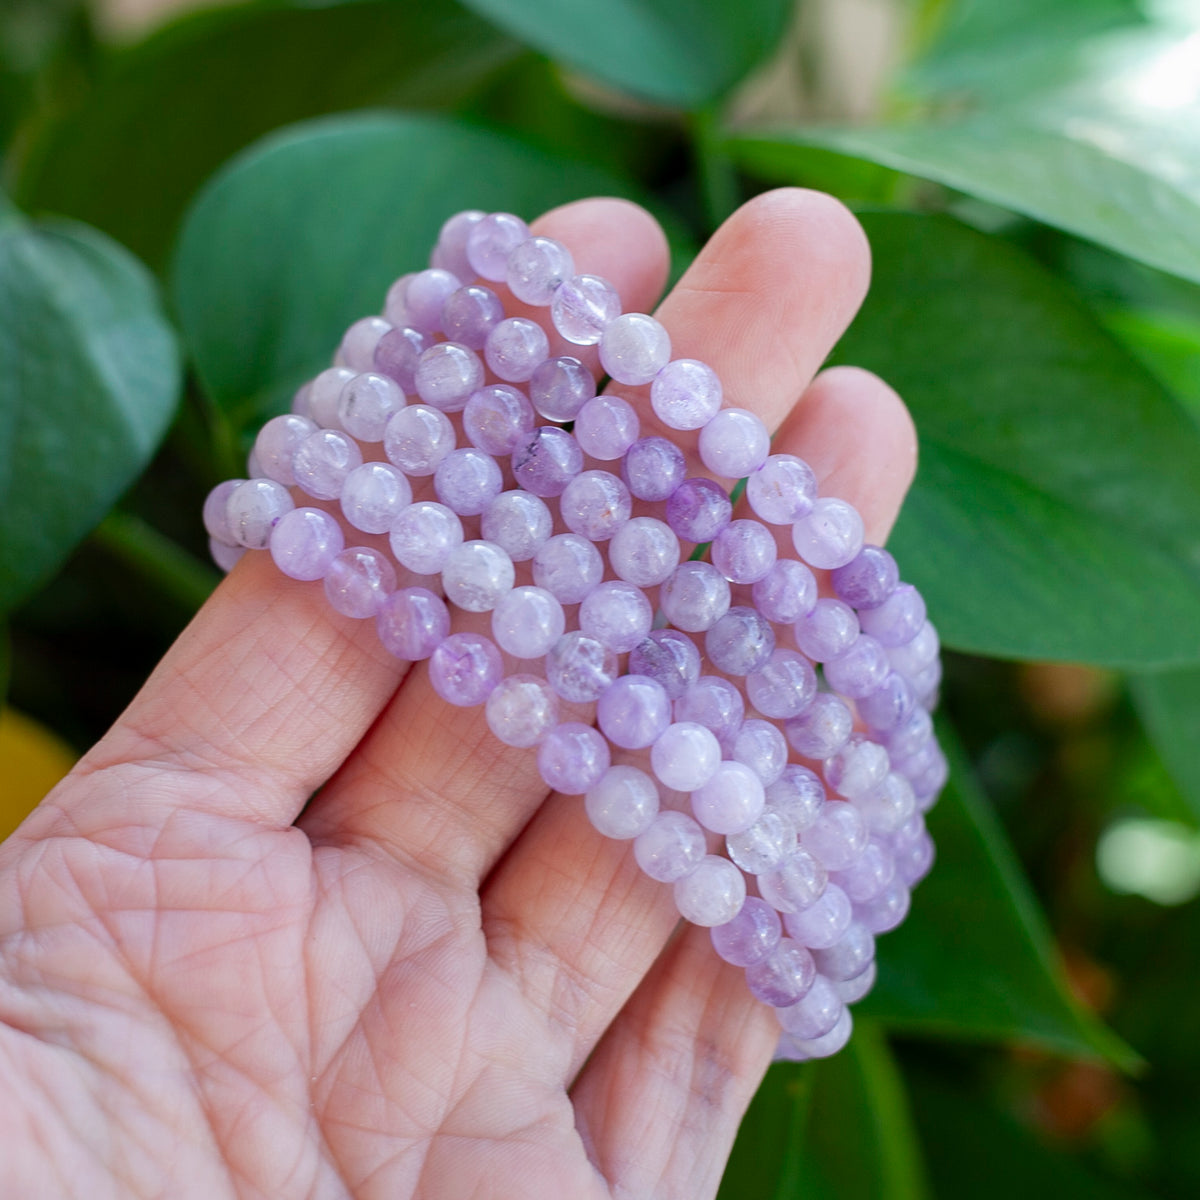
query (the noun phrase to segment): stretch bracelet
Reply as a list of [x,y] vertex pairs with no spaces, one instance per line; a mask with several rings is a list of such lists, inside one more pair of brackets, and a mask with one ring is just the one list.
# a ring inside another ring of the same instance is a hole
[[[930,720],[941,680],[938,638],[917,589],[901,581],[892,555],[863,541],[863,520],[846,500],[819,496],[814,472],[797,456],[770,453],[769,431],[754,413],[725,406],[719,377],[701,361],[671,358],[670,335],[651,315],[621,312],[618,292],[600,276],[576,274],[570,250],[509,214],[465,211],[444,223],[428,269],[401,277],[388,291],[382,315],[365,317],[348,328],[331,366],[297,391],[291,412],[268,420],[256,438],[245,479],[219,483],[203,506],[213,559],[226,571],[248,550],[267,550],[286,576],[322,583],[332,608],[349,618],[374,619],[383,645],[401,661],[427,660],[432,688],[451,705],[484,707],[489,728],[505,744],[537,749],[539,771],[549,789],[582,796],[589,821],[606,837],[630,840],[640,869],[672,887],[680,915],[709,929],[717,955],[744,970],[750,992],[779,1014],[780,1056],[802,1060],[834,1054],[851,1036],[850,1008],[875,982],[874,937],[900,924],[935,852],[924,821],[948,775]],[[547,329],[527,316],[506,316],[496,283],[527,306],[547,308],[553,329],[570,344],[597,347],[604,374],[635,397],[596,393],[596,378],[578,357],[551,354]],[[684,451],[667,437],[640,434],[646,398],[664,427],[693,437],[705,475],[688,475]],[[456,613],[490,614],[492,637],[454,626]],[[735,518],[730,486],[743,478],[749,516]]]

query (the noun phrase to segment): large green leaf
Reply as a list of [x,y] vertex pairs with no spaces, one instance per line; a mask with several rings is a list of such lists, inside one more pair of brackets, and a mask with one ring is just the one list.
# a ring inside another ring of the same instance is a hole
[[775,47],[792,9],[787,0],[495,0],[464,0],[470,7],[549,56],[603,82],[652,101],[688,109],[700,108],[724,94]]
[[173,413],[179,386],[179,365],[175,339],[161,312],[154,284],[142,266],[120,247],[96,231],[71,222],[28,224],[11,210],[0,210],[0,611],[10,608],[53,572],[147,464]]
[[210,397],[233,410],[239,423],[278,405],[287,391],[328,362],[343,329],[354,319],[380,309],[387,286],[401,273],[423,266],[443,219],[462,208],[508,209],[531,217],[543,209],[587,194],[631,194],[630,184],[588,164],[558,157],[501,135],[440,118],[374,115],[337,118],[295,127],[251,149],[208,185],[188,215],[173,268],[173,292],[201,380]]
[[869,366],[898,388],[912,409],[922,442],[919,474],[894,536],[905,569],[925,591],[933,617],[948,644],[984,654],[1136,666],[1183,665],[1200,661],[1200,442],[1195,425],[1156,381],[1107,333],[1069,290],[1015,247],[942,217],[868,213],[863,219],[875,252],[875,282],[864,309],[836,351],[836,360]]
[[1200,756],[1196,751],[1196,742],[1200,729],[1200,670],[1145,674],[1132,677],[1130,683],[1139,714],[1164,763],[1196,817],[1200,820]]
[[1040,911],[1003,832],[973,780],[966,758],[948,728],[938,730],[951,764],[951,781],[927,821],[937,848],[937,861],[929,877],[915,890],[911,915],[898,930],[883,937],[878,946],[879,978],[874,991],[862,1002],[861,1010],[895,1028],[939,1037],[1023,1041],[1076,1057],[1106,1057],[1128,1069],[1139,1061],[1134,1053],[1071,998]]
[[101,63],[97,83],[63,114],[52,119],[34,137],[17,190],[26,207],[66,213],[100,226],[155,264],[163,260],[184,207],[201,182],[233,153],[277,126],[331,111],[381,104],[424,108],[459,103],[519,50],[514,42],[451,0],[263,0],[185,16],[131,48],[111,52]]

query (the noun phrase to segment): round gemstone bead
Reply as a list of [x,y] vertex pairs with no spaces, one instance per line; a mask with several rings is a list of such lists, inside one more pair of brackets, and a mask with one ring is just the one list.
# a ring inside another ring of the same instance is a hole
[[294,392],[292,402],[289,410],[292,414],[302,416],[308,419],[312,419],[310,406],[311,392],[311,382],[306,382]]
[[466,612],[489,612],[514,585],[515,573],[512,561],[501,547],[483,540],[473,540],[456,547],[450,553],[441,574],[443,587],[448,600]]
[[225,524],[234,542],[248,549],[265,549],[269,543],[274,526],[287,513],[293,510],[294,503],[287,489],[281,484],[270,479],[256,478],[240,482],[230,489],[225,503]]
[[913,638],[904,644],[888,648],[887,652],[894,669],[911,679],[916,675],[938,659],[940,644],[935,627],[927,619]]
[[704,363],[691,359],[677,359],[667,363],[652,380],[650,397],[652,406],[659,419],[668,427],[680,430],[693,430],[702,428],[720,411],[723,397],[722,386],[716,373]]
[[363,463],[361,451],[355,442],[345,434],[329,429],[320,429],[306,437],[297,447],[293,460],[293,469],[298,486],[309,495],[317,499],[332,500],[338,498],[348,474]]
[[390,331],[392,327],[388,321],[376,316],[368,316],[353,323],[347,330],[343,337],[336,357],[340,364],[344,365],[357,372],[370,372],[373,368],[375,348],[383,335]]
[[527,224],[520,218],[510,213],[496,212],[487,215],[472,225],[466,239],[465,250],[467,260],[471,268],[478,276],[493,282],[501,282],[506,279],[508,258],[512,251],[530,236]]
[[811,659],[820,663],[835,658],[849,649],[859,634],[858,619],[852,609],[842,601],[833,599],[819,599],[808,614],[795,622],[794,635],[798,648]]
[[[830,1057],[842,1050],[849,1041],[853,1031],[853,1019],[849,1008],[843,1007],[836,1023],[830,1031],[818,1038],[808,1039],[798,1039],[785,1034],[789,1038],[791,1057],[796,1061],[816,1060]],[[839,990],[839,996],[845,1004],[850,1002],[850,998],[843,996]]]
[[309,418],[290,413],[271,418],[263,427],[254,442],[254,451],[262,472],[266,477],[286,486],[293,486],[296,482],[293,470],[293,461],[296,449],[303,440],[318,429],[316,424]]
[[668,726],[654,743],[651,752],[651,766],[657,778],[669,789],[684,792],[692,791],[711,779],[721,763],[721,748],[714,734],[704,726],[693,722],[677,722]]
[[622,525],[610,540],[609,559],[611,567],[620,578],[638,587],[650,587],[663,583],[679,565],[680,547],[678,538],[664,522],[652,517],[635,517]]
[[583,470],[583,453],[573,435],[554,426],[540,426],[514,450],[511,460],[512,471],[518,485],[540,497],[557,497],[562,493],[568,482]]
[[455,448],[456,438],[454,429],[447,416],[435,408],[425,405],[410,405],[394,414],[389,420],[385,429],[383,444],[388,460],[410,477],[423,477],[432,475],[441,461]]
[[530,402],[522,392],[512,386],[500,384],[484,387],[473,393],[466,403],[463,414],[463,428],[468,440],[476,447],[490,455],[507,457],[532,434],[535,424],[535,414]]
[[898,568],[893,557],[885,549],[869,544],[863,546],[858,555],[848,563],[834,570],[831,575],[831,582],[837,597],[858,610],[878,607],[891,593],[899,582]]
[[443,309],[449,296],[461,286],[461,280],[449,271],[438,268],[430,268],[412,275],[404,290],[404,305],[406,324],[424,333],[432,333],[440,328]]
[[503,677],[503,663],[499,650],[490,640],[476,633],[464,632],[449,635],[431,654],[429,667],[430,681],[437,694],[449,703],[461,707],[473,707],[483,703]]
[[744,830],[726,837],[726,846],[729,856],[747,874],[761,875],[778,865],[797,848],[796,833],[790,822],[778,809],[767,806],[754,823]]
[[785,648],[776,648],[760,669],[749,674],[746,681],[747,696],[754,707],[765,716],[779,719],[797,716],[812,702],[817,692],[816,674],[810,662],[801,654]]
[[484,539],[495,543],[503,548],[514,562],[523,562],[533,558],[551,537],[553,525],[553,517],[544,501],[531,493],[518,489],[503,492],[492,501],[482,514],[481,533]]
[[825,678],[831,688],[847,698],[860,699],[870,695],[882,686],[891,670],[890,663],[882,646],[872,637],[863,633],[843,653],[825,662],[824,667]]
[[790,938],[783,937],[769,955],[746,969],[747,984],[752,994],[762,1002],[778,1009],[795,1004],[810,992],[816,978],[816,969],[810,952]]
[[781,731],[768,721],[752,718],[745,721],[733,739],[731,753],[732,759],[750,768],[765,786],[775,782],[781,775],[787,760],[788,750],[786,741]]
[[481,210],[466,210],[453,215],[444,222],[439,233],[435,252],[441,266],[450,271],[461,279],[470,279],[473,270],[466,256],[467,240],[473,227],[487,215]]
[[686,478],[686,462],[681,450],[665,438],[651,435],[635,441],[627,450],[622,460],[622,476],[632,495],[639,499],[651,502],[665,501]]
[[[850,980],[842,981],[833,986],[844,1005],[852,1004],[864,998],[874,985],[877,975],[876,963],[872,961],[859,975]],[[831,1040],[836,1050],[845,1044],[843,1040],[840,1045],[833,1039],[843,1019],[849,1017],[849,1010],[843,1009],[843,1018],[839,1018],[839,1023],[827,1038]],[[803,1043],[807,1046],[828,1046],[826,1038]]]
[[281,516],[270,532],[270,549],[273,560],[282,573],[296,580],[313,581],[323,577],[344,547],[343,532],[335,519],[323,511],[311,508],[291,509]]
[[917,808],[916,797],[911,784],[904,776],[892,770],[879,785],[858,798],[855,802],[872,834],[887,835],[897,832],[912,816]]
[[862,519],[855,508],[845,501],[829,496],[817,500],[809,514],[795,522],[792,529],[792,539],[797,552],[810,566],[820,569],[832,569],[846,565],[858,555],[863,546],[864,528]]
[[309,416],[320,427],[330,429],[340,429],[338,410],[342,388],[355,376],[355,372],[345,367],[332,367],[321,372],[310,382],[308,400]]
[[583,273],[565,281],[556,289],[551,302],[551,317],[556,330],[567,341],[580,345],[592,345],[598,343],[609,323],[619,316],[621,310],[620,297],[615,288],[603,278]]
[[683,539],[698,544],[710,542],[729,524],[732,513],[732,505],[726,492],[711,480],[699,477],[685,480],[668,498],[666,508],[666,519],[673,530]]
[[349,524],[360,531],[373,534],[388,533],[399,514],[412,502],[411,485],[404,474],[389,464],[378,462],[365,463],[351,471],[343,484],[340,501],[342,510]]
[[454,342],[440,342],[431,346],[420,355],[414,375],[416,390],[422,401],[445,413],[461,412],[472,394],[484,385],[483,364],[476,352],[464,345]]
[[933,737],[932,719],[927,711],[919,706],[915,706],[909,715],[892,731],[885,737],[885,744],[894,761],[901,760],[915,753]]
[[793,559],[783,559],[775,562],[763,577],[754,583],[752,593],[754,603],[764,617],[773,622],[790,625],[811,612],[817,601],[818,596],[816,580],[809,568]]
[[750,827],[761,816],[765,803],[764,789],[761,781],[751,769],[738,761],[722,761],[707,782],[691,792],[691,803],[694,815],[705,828],[720,834],[736,834]]
[[674,705],[673,715],[676,721],[695,721],[710,729],[723,745],[730,742],[740,728],[744,715],[744,702],[740,690],[730,682],[718,676],[703,675],[690,685]]
[[727,923],[735,917],[745,902],[746,890],[745,880],[739,869],[726,859],[715,855],[705,855],[693,870],[674,883],[674,897],[677,908],[684,919],[703,927],[710,927]]
[[387,421],[393,413],[404,407],[405,397],[398,384],[386,375],[368,372],[355,376],[345,384],[339,399],[338,414],[342,429],[361,442],[373,443],[382,441]]
[[890,761],[886,748],[856,733],[825,762],[825,777],[829,787],[851,800],[858,800],[881,784],[889,773]]
[[463,543],[464,534],[460,518],[444,505],[431,501],[417,501],[402,510],[393,524],[389,537],[391,549],[398,562],[407,569],[421,575],[437,574],[443,570],[452,552]]
[[690,632],[703,632],[709,629],[730,610],[731,592],[728,580],[708,562],[690,560],[680,564],[662,586],[660,594],[660,604],[667,619],[677,628]]
[[875,957],[875,937],[860,921],[851,920],[839,938],[831,945],[814,951],[814,959],[820,973],[832,982],[839,982],[854,978],[867,968]]
[[548,652],[546,658],[546,676],[554,691],[564,700],[574,703],[588,703],[597,700],[618,677],[619,666],[616,653],[595,639],[575,629],[563,635]]
[[821,1037],[834,1029],[844,1010],[842,1002],[830,982],[815,972],[814,964],[814,976],[807,991],[801,998],[787,1006],[778,1008],[778,1016],[782,1027],[795,1038],[810,1041]]
[[804,758],[826,760],[850,738],[853,727],[853,714],[841,699],[831,693],[819,693],[799,716],[785,720],[785,734],[791,747]]
[[440,501],[459,515],[479,515],[500,495],[503,483],[500,467],[492,456],[474,447],[452,450],[438,465],[434,474],[434,487]]
[[514,296],[522,302],[536,306],[549,306],[558,287],[575,274],[573,259],[569,250],[561,242],[536,235],[520,243],[509,253],[506,266],[506,281]]
[[634,842],[634,856],[639,866],[646,875],[660,882],[673,883],[695,869],[706,855],[705,835],[698,823],[689,814],[669,810],[659,812]]
[[578,604],[601,582],[604,570],[603,559],[596,547],[588,540],[576,534],[563,534],[551,537],[539,547],[533,558],[533,574],[535,583],[549,591],[563,604]]
[[719,670],[732,675],[744,676],[759,670],[766,664],[775,648],[775,636],[770,624],[754,609],[735,605],[707,631],[705,641],[706,652],[709,659]]
[[861,612],[859,619],[862,629],[885,647],[901,646],[912,640],[922,628],[926,620],[926,610],[924,601],[917,589],[909,584],[899,584],[878,606]]
[[557,724],[557,699],[545,680],[532,675],[516,674],[502,679],[488,694],[485,711],[488,726],[498,739],[508,745],[521,748],[528,748],[539,744]]
[[817,496],[817,484],[815,476],[808,464],[796,456],[784,454],[769,455],[761,467],[748,476],[746,496],[751,508],[763,520],[774,525],[789,525],[810,514]]
[[573,432],[586,455],[601,461],[612,461],[621,458],[639,437],[640,423],[634,407],[618,395],[595,396],[586,402],[577,415]]
[[617,653],[625,653],[631,650],[648,635],[653,621],[653,609],[641,589],[618,580],[597,584],[585,597],[579,611],[579,628]]
[[784,924],[788,933],[795,941],[811,950],[826,948],[835,944],[844,933],[852,919],[851,903],[845,892],[835,883],[831,881],[827,885],[823,893],[813,904],[798,912],[785,915]]
[[666,329],[652,317],[639,313],[627,313],[608,321],[599,342],[600,361],[605,372],[618,383],[635,386],[650,383],[670,359],[671,342]]
[[799,846],[779,863],[757,877],[759,890],[764,899],[782,913],[796,912],[814,903],[827,885],[828,879],[826,867],[803,847]]
[[409,587],[393,592],[381,605],[376,621],[380,641],[391,654],[402,660],[416,661],[428,658],[449,634],[450,624],[449,612],[443,600],[427,589],[420,587]]
[[748,476],[764,464],[769,452],[770,439],[766,427],[757,416],[745,409],[729,408],[717,413],[702,429],[699,440],[699,454],[704,465],[716,475],[727,478],[738,479]]
[[208,546],[210,554],[216,566],[224,572],[229,572],[246,553],[246,548],[221,542],[214,538],[210,537]]
[[210,490],[204,502],[202,513],[203,524],[208,534],[214,541],[229,546],[236,544],[236,536],[229,524],[228,515],[228,500],[230,495],[239,484],[246,482],[242,479],[231,479],[220,483]]
[[896,874],[896,862],[891,850],[876,839],[871,839],[858,859],[844,870],[831,872],[831,885],[836,884],[848,898],[847,909],[850,901],[857,903],[870,901],[880,894]]
[[868,695],[859,699],[856,706],[863,721],[877,733],[888,733],[897,728],[908,717],[917,702],[912,687],[904,676],[893,669],[885,678],[882,684]]
[[562,422],[574,420],[585,403],[597,394],[595,378],[579,359],[569,356],[548,358],[536,368],[529,381],[529,396],[535,410],[548,420]]
[[408,286],[416,272],[411,272],[403,275],[393,282],[386,293],[384,308],[384,316],[394,327],[407,325],[409,321],[409,316],[405,300]]
[[483,350],[489,333],[504,317],[503,305],[496,293],[483,285],[476,284],[460,288],[449,295],[444,304],[440,324],[448,339],[476,351]]
[[538,366],[547,359],[549,352],[548,338],[541,326],[533,321],[520,316],[502,320],[489,332],[484,350],[487,366],[498,378],[511,382],[523,382],[529,380]]
[[612,744],[627,749],[640,749],[652,745],[665,731],[670,723],[671,705],[664,689],[655,681],[643,676],[626,675],[618,678],[606,689],[597,702],[597,719],[600,729]]
[[624,483],[616,476],[607,471],[589,470],[581,473],[569,482],[560,499],[560,511],[563,521],[571,531],[595,542],[608,540],[631,517],[632,503],[630,494]]
[[819,860],[827,870],[843,870],[851,865],[865,849],[868,838],[867,828],[861,814],[853,804],[845,801],[828,801],[815,822],[799,834],[801,845]]
[[854,916],[875,935],[887,932],[899,926],[907,915],[911,902],[910,890],[901,877],[896,876],[891,883],[874,899],[866,903],[854,905]]
[[590,823],[604,836],[622,840],[635,838],[647,831],[659,813],[659,797],[656,785],[646,773],[632,766],[619,765],[610,767],[585,795],[585,807]]
[[774,536],[759,522],[752,520],[735,520],[721,530],[711,544],[711,561],[732,584],[752,584],[763,578],[775,563],[777,552]]
[[562,636],[565,628],[565,618],[562,605],[551,593],[539,587],[521,586],[507,592],[498,602],[492,613],[492,629],[495,640],[505,652],[519,658],[540,658],[546,655]]
[[664,629],[652,633],[631,650],[628,666],[629,673],[648,676],[661,684],[672,701],[678,699],[690,685],[699,678],[701,661],[699,651],[690,638],[674,629]]
[[396,572],[390,561],[380,552],[372,548],[359,546],[346,549],[335,557],[324,576],[324,588],[327,599],[336,611],[350,618],[363,619],[375,616],[386,598],[396,587]]
[[934,844],[928,833],[922,832],[919,838],[896,853],[893,860],[899,876],[909,888],[916,886],[928,873],[932,867],[935,856]]
[[712,927],[711,938],[714,949],[723,960],[735,966],[748,967],[768,957],[778,945],[782,937],[781,921],[776,911],[759,898],[748,896],[736,916],[730,922]]
[[593,727],[576,722],[565,722],[560,724],[545,737],[538,750],[538,767],[543,781],[555,791],[569,795],[586,793],[598,784],[610,767],[611,757],[608,744],[602,735]]
[[766,789],[767,804],[786,817],[796,831],[806,828],[814,822],[822,811],[826,798],[824,786],[815,772],[798,764],[787,764],[780,778]]
[[392,329],[381,338],[375,348],[373,369],[395,380],[406,394],[415,394],[415,371],[421,355],[432,343],[431,337],[406,326]]

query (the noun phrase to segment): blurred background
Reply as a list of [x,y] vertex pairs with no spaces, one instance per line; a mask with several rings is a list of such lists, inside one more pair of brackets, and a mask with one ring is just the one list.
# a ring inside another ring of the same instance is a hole
[[5,834],[113,719],[218,578],[206,557],[199,503],[215,481],[240,473],[254,429],[329,357],[345,324],[378,307],[388,281],[421,264],[443,217],[461,208],[509,209],[526,215],[591,192],[628,195],[651,207],[669,232],[677,273],[720,220],[752,193],[786,182],[829,189],[860,212],[876,257],[872,297],[833,358],[874,368],[905,395],[921,431],[921,471],[892,543],[906,575],[924,590],[947,653],[941,718],[953,779],[930,822],[940,857],[905,926],[880,943],[880,979],[847,1050],[826,1064],[774,1066],[744,1126],[721,1196],[765,1198],[1080,1197],[1193,1197],[1200,1194],[1200,432],[1200,3],[1175,0],[630,0],[618,7],[577,0],[230,0],[212,8],[174,0],[5,0],[0,10],[0,576],[0,831]]

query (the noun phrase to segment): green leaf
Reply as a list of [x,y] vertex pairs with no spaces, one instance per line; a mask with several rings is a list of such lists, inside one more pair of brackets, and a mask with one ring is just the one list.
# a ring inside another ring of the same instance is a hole
[[[1200,662],[1200,439],[1196,427],[1162,387],[1108,335],[1069,289],[1015,247],[945,218],[892,213],[863,216],[875,257],[875,282],[865,307],[835,352],[835,360],[870,367],[897,388],[913,412],[922,444],[919,474],[893,537],[906,571],[923,590],[946,644],[987,655],[1154,667]],[[1153,598],[1154,620],[1146,620],[1149,597]]]
[[938,734],[951,765],[951,781],[926,821],[938,851],[933,870],[914,892],[912,912],[901,928],[882,937],[878,947],[879,977],[874,991],[860,1004],[861,1013],[879,1019],[893,1029],[955,1039],[1021,1041],[1070,1056],[1107,1059],[1127,1070],[1138,1066],[1138,1056],[1071,998],[1044,919],[1002,830],[977,787],[964,754],[951,730],[942,723]]
[[114,50],[102,63],[95,87],[37,131],[18,183],[18,197],[27,208],[63,212],[98,225],[156,265],[162,264],[184,208],[200,184],[233,153],[280,125],[327,112],[383,104],[417,108],[449,106],[467,98],[519,50],[512,41],[451,0],[270,0],[187,15],[130,48]]
[[787,0],[590,0],[467,0],[467,5],[541,52],[602,82],[654,102],[687,109],[701,108],[726,93],[777,45],[792,10]]
[[95,230],[66,221],[35,224],[11,221],[0,229],[0,612],[10,608],[48,577],[145,467],[170,422],[179,390],[180,370],[175,339],[162,314],[153,280],[130,254]]
[[1200,670],[1191,670],[1138,675],[1130,677],[1130,686],[1139,715],[1162,760],[1196,817],[1200,820],[1200,757],[1196,752],[1196,739],[1200,726]]
[[443,220],[457,210],[470,207],[512,210],[531,217],[550,206],[593,193],[631,195],[632,185],[593,166],[557,156],[494,133],[440,118],[377,115],[336,118],[294,127],[254,147],[224,171],[202,192],[186,221],[173,269],[173,292],[200,378],[209,395],[245,422],[281,406],[287,393],[327,363],[344,329],[353,319],[379,310],[388,285],[403,272],[424,266]]

